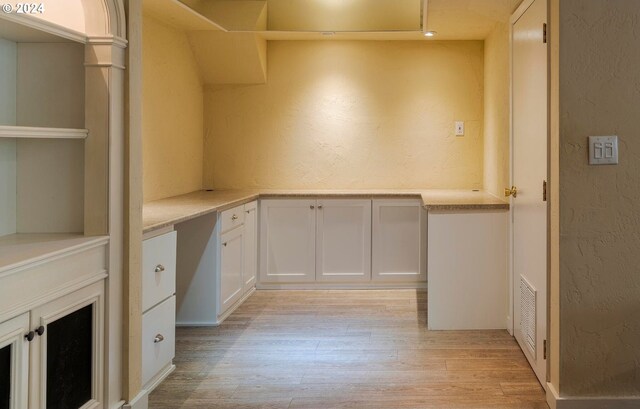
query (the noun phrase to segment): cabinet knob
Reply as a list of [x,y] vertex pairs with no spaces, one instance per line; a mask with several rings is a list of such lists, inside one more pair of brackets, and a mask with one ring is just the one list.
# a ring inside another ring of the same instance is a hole
[[25,335],[24,338],[29,342],[30,342],[34,339],[35,335],[34,331],[31,331]]
[[155,267],[155,272],[158,273],[163,272],[165,271],[165,267],[162,265],[160,264]]
[[226,247],[228,243],[226,242],[222,244],[224,245],[222,246],[225,246]]
[[35,331],[35,332],[38,336],[42,336],[43,335],[45,331],[45,327],[43,326],[39,326]]
[[160,342],[164,341],[164,336],[160,334],[157,334],[154,338],[154,344],[158,343],[162,343]]
[[315,207],[316,206],[312,205],[311,204],[310,209],[314,210],[312,209],[315,209]]
[[238,217],[236,214],[233,214],[232,218],[231,216],[231,220],[235,221],[236,219],[237,221]]
[[323,207],[324,206],[320,205],[319,204],[318,209],[322,210],[320,209],[323,209]]
[[252,210],[246,210],[246,212],[248,215],[251,211]]

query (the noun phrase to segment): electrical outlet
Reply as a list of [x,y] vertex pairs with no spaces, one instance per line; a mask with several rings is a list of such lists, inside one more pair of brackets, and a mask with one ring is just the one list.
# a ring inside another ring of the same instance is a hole
[[464,121],[456,121],[455,124],[455,135],[458,136],[464,136],[465,131],[464,130]]

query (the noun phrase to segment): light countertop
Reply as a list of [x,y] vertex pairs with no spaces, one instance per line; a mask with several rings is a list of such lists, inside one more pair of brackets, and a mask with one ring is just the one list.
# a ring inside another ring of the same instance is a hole
[[199,191],[146,203],[143,207],[143,231],[146,233],[192,219],[212,212],[223,211],[260,198],[310,197],[341,198],[412,198],[421,199],[424,207],[430,211],[498,210],[509,210],[508,203],[486,192],[466,190],[372,189],[368,190],[262,190],[231,190]]

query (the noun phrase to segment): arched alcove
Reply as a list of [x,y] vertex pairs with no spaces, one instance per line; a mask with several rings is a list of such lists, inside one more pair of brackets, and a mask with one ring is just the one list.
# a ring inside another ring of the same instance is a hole
[[41,20],[76,33],[81,33],[89,37],[104,37],[111,36],[124,39],[126,35],[126,31],[124,5],[122,0],[41,0],[45,11],[32,15],[36,19]]
[[85,32],[89,37],[98,36],[111,36],[126,39],[126,33],[125,12],[124,5],[122,0],[80,0],[84,8],[85,28]]

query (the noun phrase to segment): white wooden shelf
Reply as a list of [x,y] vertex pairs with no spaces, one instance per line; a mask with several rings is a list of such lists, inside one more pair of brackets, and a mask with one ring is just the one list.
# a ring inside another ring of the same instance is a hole
[[58,256],[75,252],[79,250],[100,245],[105,245],[108,241],[108,236],[85,236],[81,234],[61,233],[54,234],[42,233],[34,233],[32,234],[13,234],[0,237],[0,277],[8,272],[22,268],[27,265],[40,262],[43,260]]
[[84,129],[55,128],[37,127],[11,126],[0,126],[0,138],[34,139],[86,139],[88,135],[88,130]]

